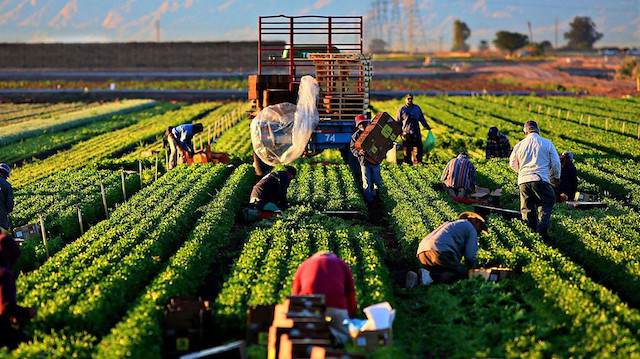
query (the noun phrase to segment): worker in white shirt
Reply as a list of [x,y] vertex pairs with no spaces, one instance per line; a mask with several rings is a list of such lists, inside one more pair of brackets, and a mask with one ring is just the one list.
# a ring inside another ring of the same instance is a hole
[[540,136],[540,129],[535,121],[527,121],[524,125],[525,138],[515,145],[510,156],[509,166],[518,173],[518,185],[520,190],[521,210],[522,219],[534,230],[544,238],[548,237],[547,231],[550,225],[550,219],[553,206],[555,202],[555,195],[550,181],[560,180],[561,174],[561,166],[558,154],[552,142]]

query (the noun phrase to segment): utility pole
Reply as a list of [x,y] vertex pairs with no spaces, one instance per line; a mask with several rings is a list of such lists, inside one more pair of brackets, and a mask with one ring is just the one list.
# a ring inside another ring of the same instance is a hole
[[414,53],[414,0],[410,0],[408,1],[409,13],[409,55],[413,55]]
[[555,20],[555,24],[554,28],[555,32],[555,49],[558,49],[558,19],[556,15]]
[[531,25],[530,21],[527,21],[527,23],[529,34],[529,40],[530,44],[533,44],[533,37]]
[[159,17],[160,15],[158,14],[156,18],[156,22],[155,26],[156,30],[156,42],[160,42],[160,32]]

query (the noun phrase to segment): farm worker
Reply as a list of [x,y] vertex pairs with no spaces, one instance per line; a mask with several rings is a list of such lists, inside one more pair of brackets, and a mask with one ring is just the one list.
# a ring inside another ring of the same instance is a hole
[[472,162],[468,158],[468,154],[463,151],[455,158],[450,160],[447,164],[441,176],[441,180],[444,184],[447,192],[451,197],[465,197],[472,191],[475,186],[475,168]]
[[562,202],[574,199],[577,188],[577,172],[573,160],[573,153],[566,151],[560,155],[561,169],[561,177],[559,182],[555,184],[554,188],[557,202]]
[[[476,254],[478,250],[478,235],[482,232],[486,232],[487,228],[484,218],[477,213],[467,211],[460,214],[458,220],[446,222],[422,239],[418,247],[417,256],[431,278],[438,283],[452,283],[458,280],[468,278],[468,269],[476,265]],[[464,256],[465,266],[460,262]]]
[[295,167],[291,166],[285,166],[284,170],[271,172],[260,179],[257,184],[253,187],[250,197],[250,204],[254,205],[259,211],[279,212],[288,207],[287,196],[287,191],[291,181],[296,177],[297,171]]
[[331,333],[339,344],[344,344],[349,338],[348,327],[342,323],[348,318],[355,318],[357,307],[353,276],[349,265],[330,251],[319,251],[299,265],[295,273],[292,284],[292,295],[304,295],[321,294],[325,295],[326,311],[324,316],[332,318],[329,324]]
[[10,177],[11,169],[7,164],[1,162],[0,167],[0,234],[5,233],[10,233],[9,231],[8,214],[12,212],[14,205],[14,199],[13,190],[11,184],[6,180]]
[[14,328],[15,324],[25,319],[30,319],[36,316],[37,311],[35,308],[21,307],[16,302],[16,290],[15,277],[13,273],[13,267],[21,253],[20,248],[11,236],[7,234],[1,234],[0,237],[0,347],[8,347],[12,349],[16,348],[20,343],[28,340],[28,337],[20,330]]
[[187,163],[187,159],[192,157],[194,153],[194,149],[192,140],[195,134],[203,132],[203,125],[199,123],[194,124],[185,124],[174,127],[170,126],[167,129],[167,140],[170,148],[170,152],[168,170],[173,169],[178,164],[183,163]]
[[397,111],[396,117],[396,121],[400,123],[402,127],[402,140],[404,159],[404,163],[411,164],[417,164],[422,162],[423,154],[423,149],[421,133],[419,125],[421,123],[425,129],[429,130],[431,129],[426,120],[420,107],[413,103],[413,95],[408,93],[405,97],[405,105],[401,106]]
[[496,126],[492,126],[489,130],[485,148],[486,152],[486,159],[495,158],[508,158],[510,154],[511,150],[510,142],[506,135],[502,134]]
[[[559,180],[561,176],[561,166],[558,154],[552,142],[540,136],[540,129],[535,121],[527,121],[524,125],[523,131],[527,137],[515,145],[511,154],[509,163],[511,168],[518,173],[518,184],[520,191],[521,211],[522,219],[534,230],[546,239],[553,206],[555,202],[555,194],[551,184],[551,175],[554,180]],[[538,212],[536,217],[536,208]]]
[[355,117],[356,130],[351,137],[350,146],[350,151],[357,160],[359,164],[362,178],[362,184],[364,200],[369,205],[373,203],[375,198],[379,198],[380,192],[382,185],[382,179],[381,175],[380,164],[376,163],[367,156],[365,150],[356,150],[355,143],[364,131],[368,124],[367,118],[362,114]]

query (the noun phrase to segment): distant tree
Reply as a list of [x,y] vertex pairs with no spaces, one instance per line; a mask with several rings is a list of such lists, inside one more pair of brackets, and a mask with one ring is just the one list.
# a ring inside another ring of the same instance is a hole
[[485,40],[481,40],[478,48],[480,52],[481,51],[485,51],[489,50],[489,45],[487,41]]
[[471,35],[471,31],[467,25],[467,24],[463,22],[458,19],[454,20],[454,31],[452,51],[461,51],[465,52],[469,50],[469,45],[465,43],[465,40]]
[[570,28],[569,32],[564,32],[564,38],[568,40],[567,48],[576,49],[592,49],[594,43],[602,38],[603,34],[596,31],[596,26],[590,17],[586,17],[576,16],[570,24],[569,23]]
[[552,43],[548,40],[545,40],[540,43],[539,44],[543,51],[544,52],[545,52],[549,51],[553,49],[553,47]]
[[504,31],[500,31],[496,33],[496,37],[493,42],[497,49],[509,51],[510,55],[515,51],[519,49],[528,44],[528,36],[523,34],[512,32]]
[[377,38],[375,38],[370,41],[369,48],[371,52],[375,52],[380,53],[386,52],[386,48],[387,44],[384,40]]

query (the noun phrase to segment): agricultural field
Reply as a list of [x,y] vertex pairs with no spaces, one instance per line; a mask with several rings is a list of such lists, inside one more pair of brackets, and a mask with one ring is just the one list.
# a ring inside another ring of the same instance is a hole
[[[241,223],[239,215],[257,178],[253,169],[247,102],[163,103],[140,101],[124,113],[119,106],[96,110],[113,104],[0,104],[0,116],[14,114],[15,124],[34,121],[47,112],[50,118],[69,118],[73,126],[42,131],[0,145],[0,162],[10,163],[17,206],[9,218],[13,226],[39,222],[41,217],[47,230],[47,246],[37,237],[22,243],[23,256],[16,266],[19,304],[38,308],[38,315],[22,328],[34,339],[13,351],[0,349],[2,358],[159,358],[163,356],[163,313],[170,296],[200,296],[210,302],[219,344],[245,338],[248,307],[280,303],[290,292],[292,277],[299,263],[319,250],[333,250],[352,267],[361,319],[365,306],[388,300],[397,311],[392,347],[378,350],[372,357],[411,358],[526,357],[640,357],[640,185],[640,102],[637,98],[439,97],[415,97],[414,102],[422,107],[438,143],[423,166],[383,164],[382,215],[374,218],[365,204],[354,176],[335,151],[321,154],[322,163],[303,158],[292,163],[299,171],[288,192],[290,207],[280,216],[252,224]],[[519,210],[517,174],[509,169],[507,159],[485,160],[484,144],[489,126],[495,125],[515,144],[523,138],[522,124],[534,119],[559,152],[572,151],[579,176],[579,191],[597,194],[609,207],[584,211],[570,210],[562,203],[555,204],[548,241],[531,232],[521,221],[489,216],[489,233],[479,237],[479,266],[510,266],[516,273],[513,279],[495,283],[476,278],[449,285],[433,285],[404,290],[405,272],[420,269],[415,253],[420,240],[439,225],[474,207],[453,201],[442,189],[439,177],[447,161],[465,149],[477,168],[477,185],[502,190],[501,207]],[[166,127],[189,122],[203,122],[206,131],[194,141],[197,148],[212,142],[212,151],[229,153],[233,167],[212,164],[181,166],[167,173],[162,138]],[[372,112],[386,111],[394,116],[402,100],[373,101]],[[356,210],[363,214],[353,219],[332,218],[323,211]],[[252,346],[253,357],[264,357],[267,348]]]

